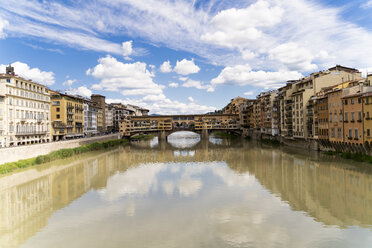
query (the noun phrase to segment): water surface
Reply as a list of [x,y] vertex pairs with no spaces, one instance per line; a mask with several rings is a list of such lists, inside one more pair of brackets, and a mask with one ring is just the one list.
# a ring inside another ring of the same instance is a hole
[[197,135],[183,134],[177,137],[170,137],[168,143],[160,143],[156,140],[139,142],[110,151],[89,154],[33,168],[0,178],[0,247],[204,247],[372,247],[372,171],[365,165],[325,156],[315,153],[310,155],[281,148],[275,148],[248,142],[211,138],[210,142],[202,141]]

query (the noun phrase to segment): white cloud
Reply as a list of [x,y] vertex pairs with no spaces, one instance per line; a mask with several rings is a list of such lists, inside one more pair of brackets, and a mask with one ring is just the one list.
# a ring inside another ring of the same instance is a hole
[[248,44],[255,41],[263,36],[263,32],[259,28],[269,27],[273,26],[281,21],[281,18],[283,14],[283,9],[277,6],[272,6],[269,2],[260,0],[246,8],[238,9],[233,8],[221,11],[211,19],[211,30],[201,36],[201,39],[210,43],[228,47],[244,47]]
[[253,96],[255,94],[254,91],[248,91],[244,93],[244,95],[249,96]]
[[184,103],[176,100],[172,100],[161,95],[159,96],[146,96],[141,99],[126,98],[125,100],[119,99],[109,99],[105,100],[109,103],[118,102],[125,104],[132,104],[138,106],[143,107],[150,110],[150,114],[201,114],[214,111],[217,109],[216,107],[197,104],[194,102],[190,102]]
[[64,83],[63,81],[63,86],[71,87],[72,85],[72,84],[76,83],[77,80],[75,79],[71,80],[73,79],[70,79],[66,80]]
[[170,63],[169,59],[168,61],[164,61],[162,65],[160,67],[160,71],[164,73],[168,73],[172,71],[172,68],[170,64]]
[[179,80],[184,82],[188,80],[188,77],[179,77]]
[[372,7],[372,0],[370,0],[364,3],[359,7],[366,9],[367,9]]
[[178,83],[172,82],[170,84],[169,82],[169,87],[174,88],[176,88],[180,85]]
[[[35,82],[49,86],[55,83],[54,73],[52,72],[41,71],[39,68],[31,68],[28,64],[20,62],[19,63],[18,61],[11,64],[14,68],[15,73],[20,76],[26,79],[30,79],[34,81]],[[0,65],[0,71],[5,73],[5,69],[7,65]]]
[[293,79],[297,79],[303,76],[299,72],[293,71],[281,71],[275,72],[257,71],[253,71],[249,65],[239,65],[232,67],[225,67],[217,77],[211,80],[212,86],[222,85],[227,84],[244,86],[249,85],[257,87],[268,88],[275,88],[284,85],[286,81]]
[[174,71],[179,74],[183,75],[187,75],[197,73],[201,70],[200,69],[197,65],[196,66],[193,59],[191,60],[184,59],[180,61],[177,60],[176,67],[175,65]]
[[84,97],[90,98],[92,94],[92,91],[85,86],[81,86],[79,87],[75,89],[76,88],[71,88],[67,90],[66,91],[67,94],[83,96]]
[[132,41],[127,41],[122,43],[123,56],[126,57],[132,54],[133,53],[132,42],[134,41],[130,40]]
[[295,43],[291,42],[289,43],[285,43],[278,46],[270,50],[269,53],[270,58],[274,60],[278,60],[280,62],[289,70],[312,71],[317,70],[317,65],[311,63],[314,56],[310,51],[304,48],[300,47]]
[[149,95],[147,94],[156,95],[162,93],[162,86],[159,85],[153,82],[154,75],[147,68],[147,64],[142,62],[128,63],[124,63],[119,61],[115,58],[108,55],[108,56],[98,59],[99,64],[92,68],[87,70],[86,74],[94,77],[100,79],[100,83],[92,86],[93,89],[98,90],[103,90],[116,92],[117,90],[126,96],[139,95]]
[[2,39],[6,38],[7,35],[6,34],[4,31],[4,30],[9,24],[9,22],[7,20],[0,18],[0,39]]
[[188,96],[188,100],[191,102],[194,102],[196,100],[192,99],[194,98],[190,96],[189,98]]
[[181,85],[184,87],[189,88],[194,88],[202,90],[207,90],[209,92],[213,92],[214,90],[214,88],[210,85],[204,85],[202,82],[190,79],[189,79]]

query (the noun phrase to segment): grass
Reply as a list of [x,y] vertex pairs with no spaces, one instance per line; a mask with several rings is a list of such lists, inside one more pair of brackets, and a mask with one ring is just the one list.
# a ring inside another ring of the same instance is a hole
[[100,142],[95,142],[90,144],[84,145],[74,148],[63,149],[55,151],[45,155],[40,155],[34,158],[27,159],[23,160],[20,160],[16,162],[11,162],[0,165],[0,174],[4,174],[12,172],[17,169],[22,168],[26,168],[31,166],[45,163],[53,161],[70,157],[74,155],[80,154],[92,151],[96,151],[114,147],[122,145],[128,143],[128,140],[118,139],[111,140]]
[[345,159],[348,159],[360,162],[363,162],[372,163],[372,156],[367,155],[359,153],[342,152],[332,151],[327,151],[322,153],[331,156],[335,156],[333,155],[339,156]]
[[147,140],[152,139],[157,136],[150,134],[146,135],[148,134],[139,134],[141,135],[137,135],[130,138],[130,140]]
[[236,134],[224,132],[215,132],[214,135],[215,136],[219,138],[230,139],[234,139],[238,137]]

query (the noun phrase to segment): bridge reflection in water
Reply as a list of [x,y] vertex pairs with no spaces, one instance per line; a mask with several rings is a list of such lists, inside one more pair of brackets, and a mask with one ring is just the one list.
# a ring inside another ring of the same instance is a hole
[[[352,225],[367,229],[364,237],[361,233],[353,242],[371,240],[372,210],[372,172],[355,164],[318,155],[310,157],[276,149],[268,148],[238,141],[224,141],[220,145],[201,140],[192,147],[176,147],[164,141],[152,147],[149,142],[140,142],[108,152],[60,161],[56,164],[43,166],[0,178],[0,247],[25,245],[31,247],[36,244],[43,248],[54,243],[53,247],[63,247],[69,244],[63,235],[55,240],[45,241],[45,235],[52,235],[64,221],[69,228],[82,225],[81,215],[86,219],[90,212],[97,213],[92,215],[86,232],[79,231],[81,239],[88,238],[82,244],[97,247],[104,245],[90,236],[89,230],[103,231],[96,227],[102,217],[99,208],[121,220],[123,210],[128,218],[136,218],[136,223],[129,219],[119,224],[113,220],[114,230],[105,222],[105,226],[115,242],[124,237],[123,244],[132,247],[141,247],[154,243],[163,247],[170,246],[161,236],[168,232],[177,244],[185,243],[184,247],[190,247],[190,241],[183,240],[193,237],[204,244],[222,246],[219,242],[226,245],[268,247],[268,242],[295,247],[304,247],[306,242],[316,247],[318,243],[312,243],[323,234],[343,242],[334,244],[339,248],[348,243],[337,235]],[[299,224],[308,237],[295,238]],[[131,230],[130,225],[140,224],[142,231]],[[295,212],[314,218],[313,223]],[[141,239],[141,232],[147,233],[149,239]],[[120,227],[123,233],[116,235],[114,229]],[[212,232],[210,241],[203,233]],[[181,231],[173,225],[185,225]],[[329,228],[323,229],[315,223],[320,223]],[[193,233],[190,228],[194,228],[201,235]],[[338,227],[334,233],[332,227]],[[190,232],[187,236],[181,232]],[[344,238],[349,236],[343,233]]]

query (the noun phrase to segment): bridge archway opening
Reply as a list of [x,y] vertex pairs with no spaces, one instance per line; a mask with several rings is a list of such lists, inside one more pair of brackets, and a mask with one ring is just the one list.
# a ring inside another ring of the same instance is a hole
[[168,143],[174,147],[179,148],[190,148],[194,146],[200,142],[201,138],[199,134],[191,131],[184,131],[180,130],[180,131],[173,132],[173,133],[169,135],[167,139]]

